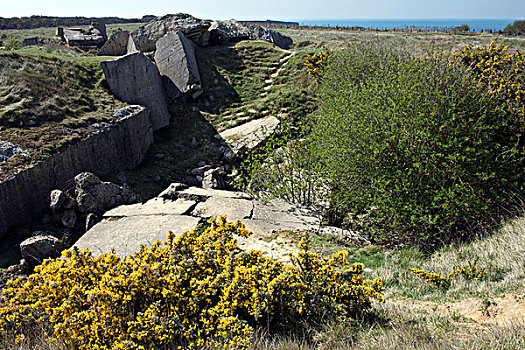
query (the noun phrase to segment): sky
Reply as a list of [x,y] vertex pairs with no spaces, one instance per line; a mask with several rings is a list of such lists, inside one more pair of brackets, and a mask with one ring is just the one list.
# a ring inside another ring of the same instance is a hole
[[35,15],[100,17],[105,16],[115,16],[128,18],[141,17],[145,15],[161,15],[182,12],[191,14],[196,17],[206,19],[261,19],[287,20],[310,19],[385,19],[389,18],[402,19],[462,18],[460,19],[483,18],[525,19],[525,0],[358,0],[270,0],[258,1],[246,0],[242,1],[226,0],[130,0],[123,1],[101,0],[82,0],[78,1],[64,0],[1,0],[0,17],[15,17]]

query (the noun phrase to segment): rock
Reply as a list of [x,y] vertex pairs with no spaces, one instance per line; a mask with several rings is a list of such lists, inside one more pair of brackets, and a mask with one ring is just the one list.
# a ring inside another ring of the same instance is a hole
[[50,194],[50,209],[55,213],[62,210],[66,201],[67,197],[65,193],[61,190],[55,189]]
[[128,53],[128,46],[129,32],[119,29],[114,33],[113,33],[109,39],[105,43],[101,48],[98,53],[99,56],[120,56],[124,55]]
[[202,182],[202,187],[208,189],[225,189],[226,185],[225,181],[223,177],[226,173],[224,169],[225,168],[220,167],[208,170],[204,174]]
[[137,52],[112,60],[100,62],[110,88],[117,98],[125,102],[145,105],[150,112],[150,119],[153,130],[157,130],[168,125],[171,117],[168,111],[168,107],[161,77],[154,63],[142,53]]
[[197,182],[201,183],[203,179],[203,177],[199,175],[198,175],[194,178],[198,181]]
[[70,229],[72,229],[75,227],[77,220],[77,216],[75,211],[73,210],[66,210],[62,215],[61,221],[64,226]]
[[50,235],[41,235],[33,237],[24,240],[20,245],[22,258],[26,260],[30,265],[34,266],[42,263],[44,259],[51,258],[55,258],[60,256],[63,246],[57,238]]
[[201,79],[195,55],[195,49],[194,44],[183,35],[181,31],[173,33],[169,33],[157,41],[156,46],[155,61],[162,77],[166,93],[169,99],[173,100],[185,93],[190,93],[201,90]]
[[182,32],[186,38],[190,39],[196,43],[206,46],[209,38],[208,29],[211,24],[209,21],[204,21],[187,14],[177,13],[179,14],[171,14],[160,17],[140,27],[131,33],[130,36],[135,47],[139,51],[143,52],[154,51],[156,42],[160,38],[169,33],[174,33],[178,31]]
[[129,203],[132,197],[132,191],[109,182],[102,182],[94,175],[90,173],[81,173],[75,177],[76,191],[76,200],[78,207],[79,213],[101,213],[108,209],[112,208],[119,205]]
[[216,21],[212,22],[210,27],[207,31],[210,33],[209,42],[211,44],[220,44],[226,42],[233,42],[250,39],[252,34],[251,30],[247,27],[241,24],[234,19],[226,21]]
[[82,213],[86,213],[98,211],[98,207],[99,207],[96,199],[92,194],[88,193],[83,193],[78,195],[77,194],[77,199],[76,199],[79,212]]
[[74,177],[74,181],[76,186],[76,190],[79,191],[88,187],[101,183],[101,181],[97,176],[92,173],[88,172],[83,172]]
[[0,141],[0,163],[5,161],[8,159],[13,157],[17,155],[21,155],[25,157],[29,157],[29,152],[26,150],[21,149],[20,146],[14,144],[9,142],[4,141]]
[[98,216],[94,213],[89,213],[86,217],[85,229],[86,233],[88,231],[100,221]]

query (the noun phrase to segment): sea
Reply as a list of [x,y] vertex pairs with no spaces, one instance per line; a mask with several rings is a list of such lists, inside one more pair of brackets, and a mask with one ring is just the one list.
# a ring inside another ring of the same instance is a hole
[[508,24],[512,24],[516,19],[300,19],[295,21],[301,25],[310,26],[339,27],[360,27],[374,29],[412,29],[435,30],[445,30],[454,28],[463,24],[467,24],[471,31],[485,31],[489,30],[496,31],[503,30]]

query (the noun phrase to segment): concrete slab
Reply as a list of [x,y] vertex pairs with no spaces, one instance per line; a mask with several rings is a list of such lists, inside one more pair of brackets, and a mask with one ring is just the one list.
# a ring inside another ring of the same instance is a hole
[[153,198],[153,199],[143,204],[123,205],[115,208],[107,212],[103,215],[104,218],[115,217],[145,216],[154,215],[184,215],[191,211],[198,202],[185,199],[178,199],[174,201],[170,200],[164,200],[161,198]]
[[228,220],[232,221],[237,219],[241,220],[250,218],[253,210],[253,202],[249,200],[235,198],[215,197],[211,197],[205,201],[197,204],[191,215],[204,218],[221,215],[227,215]]
[[160,240],[165,240],[167,232],[171,231],[176,234],[180,234],[196,226],[199,222],[200,218],[188,216],[174,215],[165,215],[161,216],[138,216],[124,217],[120,219],[106,219],[96,225],[83,235],[74,245],[80,249],[87,248],[93,250],[95,256],[108,252],[114,247],[118,255],[124,257],[133,253],[139,249],[141,244],[151,246],[153,242]]
[[177,192],[179,198],[191,199],[204,200],[211,197],[229,198],[244,199],[248,199],[251,197],[247,194],[239,192],[211,189],[206,189],[198,187],[190,187],[190,188]]
[[250,150],[257,147],[276,130],[280,122],[275,116],[268,116],[263,118],[254,120],[234,128],[228,129],[220,133],[221,138],[227,142],[234,153],[238,153],[244,150]]
[[270,223],[282,224],[283,223],[291,223],[306,226],[319,225],[321,220],[321,216],[319,212],[311,208],[295,206],[285,201],[278,199],[274,199],[266,202],[260,201],[254,201],[254,209],[251,219],[258,220]]

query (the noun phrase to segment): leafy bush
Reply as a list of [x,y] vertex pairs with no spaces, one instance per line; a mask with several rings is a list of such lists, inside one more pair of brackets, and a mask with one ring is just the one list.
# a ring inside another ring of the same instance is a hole
[[504,32],[508,34],[515,35],[525,35],[525,20],[516,20],[511,24],[507,25],[504,29]]
[[514,143],[501,142],[501,135],[507,132],[507,116],[504,106],[481,86],[466,69],[450,62],[448,57],[429,54],[425,57],[415,57],[405,50],[377,43],[358,44],[337,53],[323,77],[318,96],[319,111],[314,117],[312,131],[312,154],[323,161],[323,175],[331,187],[330,203],[333,221],[341,221],[350,213],[348,220],[359,229],[370,233],[374,240],[389,243],[437,243],[467,236],[478,226],[491,223],[499,215],[512,208],[524,188],[523,159]]
[[327,317],[350,317],[369,307],[373,299],[383,302],[381,279],[367,280],[362,278],[363,264],[355,264],[345,271],[340,270],[347,265],[348,252],[339,252],[326,259],[309,251],[309,240],[306,235],[299,244],[301,251],[292,258],[294,265],[286,266],[279,262],[265,257],[258,251],[243,252],[237,247],[234,235],[245,237],[250,234],[240,222],[227,222],[225,216],[210,219],[211,226],[203,230],[191,230],[177,237],[169,232],[166,242],[155,242],[151,248],[143,247],[136,253],[123,259],[113,253],[93,257],[90,251],[67,250],[61,259],[48,259],[28,277],[11,281],[3,294],[0,306],[0,325],[4,331],[19,333],[22,340],[24,331],[36,323],[52,327],[56,338],[75,348],[82,349],[162,349],[210,347],[227,349],[248,347],[255,328],[260,327],[273,332],[282,328],[295,329],[306,323],[316,326]]
[[20,48],[23,46],[23,42],[21,38],[19,37],[13,36],[9,36],[5,42],[4,41],[4,46],[5,50],[15,50]]
[[506,121],[508,128],[508,135],[500,135],[514,143],[517,141],[521,147],[525,146],[523,141],[525,133],[525,53],[517,51],[513,53],[508,50],[510,46],[506,46],[502,43],[498,44],[493,40],[487,48],[483,47],[471,48],[469,45],[454,55],[456,59],[471,70],[482,84],[488,88],[489,93],[494,95],[506,109],[509,114]]

